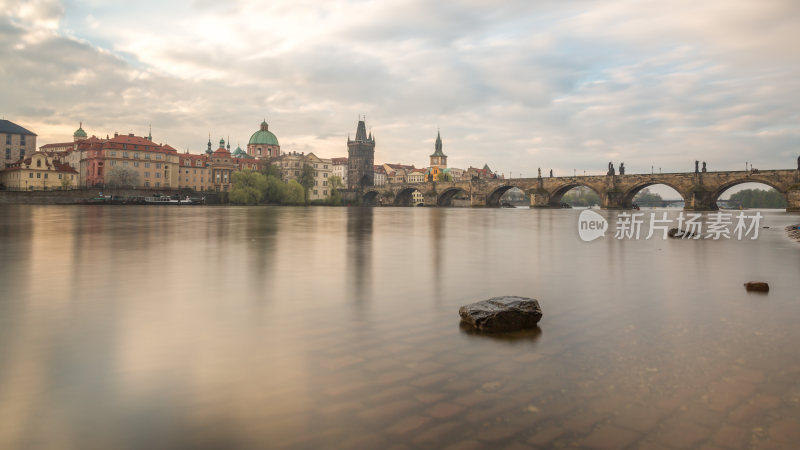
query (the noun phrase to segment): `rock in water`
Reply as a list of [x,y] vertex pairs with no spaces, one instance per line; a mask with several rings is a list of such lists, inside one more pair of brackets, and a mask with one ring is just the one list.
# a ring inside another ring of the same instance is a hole
[[491,332],[503,332],[534,328],[542,317],[542,310],[537,300],[529,298],[514,296],[506,296],[492,298],[460,307],[459,311],[462,321],[472,325],[476,330]]
[[769,285],[765,282],[752,281],[744,284],[747,291],[765,292],[769,292]]

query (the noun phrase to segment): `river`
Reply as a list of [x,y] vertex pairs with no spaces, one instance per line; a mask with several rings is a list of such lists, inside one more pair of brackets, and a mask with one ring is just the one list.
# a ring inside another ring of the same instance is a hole
[[[642,447],[788,447],[800,441],[800,261],[800,244],[786,238],[784,227],[800,219],[781,211],[765,211],[757,240],[619,240],[610,235],[588,243],[578,238],[578,210],[422,208],[27,206],[0,206],[0,448],[433,448]],[[458,306],[498,295],[537,297],[545,314],[538,330],[499,336],[473,334],[459,326]],[[769,294],[745,293],[744,281],[769,281]],[[597,211],[611,220],[619,213]]]

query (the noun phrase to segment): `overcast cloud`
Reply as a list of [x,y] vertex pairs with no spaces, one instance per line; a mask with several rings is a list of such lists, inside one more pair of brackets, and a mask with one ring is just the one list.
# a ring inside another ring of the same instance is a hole
[[96,0],[0,0],[1,115],[38,133],[38,144],[69,140],[80,120],[88,133],[103,136],[115,132],[145,134],[152,123],[154,140],[196,153],[203,151],[210,132],[215,143],[222,137],[244,146],[264,116],[285,150],[312,151],[323,157],[345,156],[347,134],[354,134],[358,115],[363,113],[377,138],[376,161],[427,165],[438,126],[451,167],[489,166],[507,175],[535,176],[537,166],[561,174],[604,172],[608,161],[624,161],[629,172],[692,170],[694,159],[708,161],[710,171],[743,169],[746,160],[762,168],[793,168],[800,149],[800,49],[800,5],[795,1],[710,0],[706,1],[525,1],[492,2],[469,0],[441,2],[414,0],[348,1],[271,1],[269,5],[248,1],[120,2],[116,5]]

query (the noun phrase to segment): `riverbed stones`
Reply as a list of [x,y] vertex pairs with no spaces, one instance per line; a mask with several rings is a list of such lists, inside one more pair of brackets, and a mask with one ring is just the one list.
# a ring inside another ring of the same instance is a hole
[[462,306],[458,309],[461,320],[479,331],[492,332],[506,332],[534,328],[542,317],[542,311],[538,301],[530,298],[515,296],[494,297],[494,298]]
[[744,284],[747,291],[760,292],[769,292],[769,287],[768,283],[764,282],[756,281],[751,281]]

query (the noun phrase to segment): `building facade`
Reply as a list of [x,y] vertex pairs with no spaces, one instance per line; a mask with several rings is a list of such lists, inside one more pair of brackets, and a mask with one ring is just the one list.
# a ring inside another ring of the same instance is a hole
[[233,172],[237,171],[238,167],[236,163],[233,159],[229,150],[225,147],[225,143],[224,139],[220,139],[220,145],[218,149],[214,151],[208,159],[208,171],[213,188],[212,190],[216,192],[229,192],[231,188]]
[[32,154],[36,149],[36,134],[14,123],[7,120],[0,120],[0,143],[2,150],[0,154],[0,171],[9,164],[16,162]]
[[314,153],[309,153],[306,157],[306,164],[310,165],[314,170],[314,185],[310,190],[308,200],[323,200],[330,197],[330,188],[329,179],[332,175],[332,161],[329,159],[324,159],[317,157]]
[[79,172],[82,185],[90,187],[103,186],[114,181],[109,178],[109,172],[113,173],[115,168],[124,168],[136,173],[136,183],[133,187],[154,188],[178,188],[178,177],[179,157],[177,151],[169,145],[152,143],[151,138],[139,137],[132,134],[122,135],[115,133],[113,138],[100,139],[95,137],[85,139],[78,142],[78,150],[81,156]]
[[347,179],[348,169],[348,159],[345,157],[339,157],[335,158],[332,158],[332,175],[340,177],[342,182],[342,186],[346,188],[348,185]]
[[8,165],[4,170],[0,171],[0,185],[9,190],[52,190],[71,189],[77,186],[79,182],[79,175],[76,170],[53,156],[43,152],[34,152],[28,157]]
[[383,166],[379,165],[374,165],[374,186],[384,186],[387,182],[387,175],[385,170]]
[[354,141],[348,137],[348,181],[347,188],[352,190],[374,185],[374,162],[375,140],[371,133],[367,136],[365,121],[359,120]]

